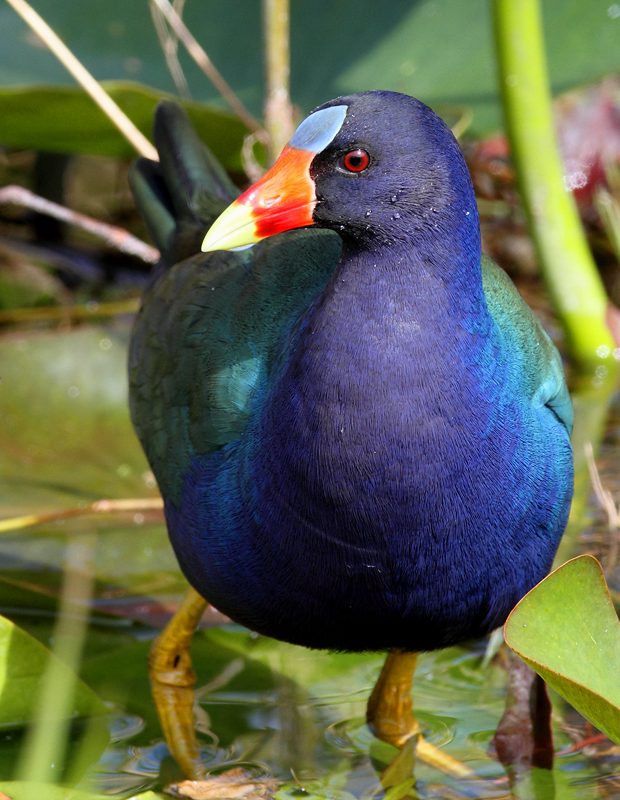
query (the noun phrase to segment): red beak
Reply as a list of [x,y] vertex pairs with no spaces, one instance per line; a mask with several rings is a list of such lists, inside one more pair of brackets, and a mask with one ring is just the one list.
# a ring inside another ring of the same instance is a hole
[[311,163],[316,153],[287,145],[273,167],[256,183],[231,204],[215,222],[208,232],[202,246],[202,251],[208,251],[244,247],[277,233],[314,224],[312,215],[316,204],[315,186],[309,172]]

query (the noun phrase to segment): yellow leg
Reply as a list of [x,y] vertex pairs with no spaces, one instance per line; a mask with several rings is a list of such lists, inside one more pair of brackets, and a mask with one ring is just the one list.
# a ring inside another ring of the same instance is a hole
[[189,652],[193,635],[207,605],[206,601],[194,590],[190,588],[177,612],[152,645],[149,656],[149,672],[153,698],[166,742],[173,756],[187,777],[194,780],[199,779],[205,773],[200,764],[199,747],[195,732],[193,709],[194,696],[193,689],[196,679]]
[[463,764],[424,740],[420,734],[419,725],[413,714],[411,690],[417,659],[417,654],[394,649],[388,654],[378,680],[372,692],[367,705],[367,721],[376,737],[401,749],[411,737],[417,736],[416,755],[421,761],[438,769],[446,774],[459,778],[468,778],[475,777],[475,773]]
[[367,721],[377,738],[401,748],[411,736],[419,734],[419,726],[412,713],[411,687],[417,660],[417,653],[409,653],[398,650],[394,650],[389,653],[367,704]]

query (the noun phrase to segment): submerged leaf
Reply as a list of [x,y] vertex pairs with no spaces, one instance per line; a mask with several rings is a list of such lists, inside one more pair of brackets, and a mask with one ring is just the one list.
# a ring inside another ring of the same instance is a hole
[[592,556],[581,556],[562,565],[528,593],[514,609],[505,625],[506,643],[537,672],[554,689],[585,717],[614,741],[620,744],[620,624],[616,615],[600,564]]
[[277,789],[280,782],[274,778],[264,777],[258,778],[250,772],[240,767],[236,767],[218,775],[210,776],[201,780],[186,780],[166,787],[166,792],[176,797],[187,798],[194,800],[269,800]]

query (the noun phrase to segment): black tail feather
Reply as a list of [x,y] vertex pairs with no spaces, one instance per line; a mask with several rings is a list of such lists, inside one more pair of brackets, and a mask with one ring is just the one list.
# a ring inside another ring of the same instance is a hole
[[154,139],[160,158],[159,163],[143,158],[135,159],[130,171],[129,181],[138,209],[145,221],[152,239],[162,254],[162,261],[166,267],[199,252],[202,239],[211,224],[239,193],[216,158],[199,138],[184,109],[174,102],[165,100],[159,103],[155,112]]

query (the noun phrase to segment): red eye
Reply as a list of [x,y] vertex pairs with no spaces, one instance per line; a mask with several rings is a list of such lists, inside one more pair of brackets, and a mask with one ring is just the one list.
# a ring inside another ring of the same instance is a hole
[[360,149],[356,149],[345,154],[342,160],[342,166],[347,170],[356,173],[358,173],[364,170],[368,167],[370,160],[369,154],[364,150]]

